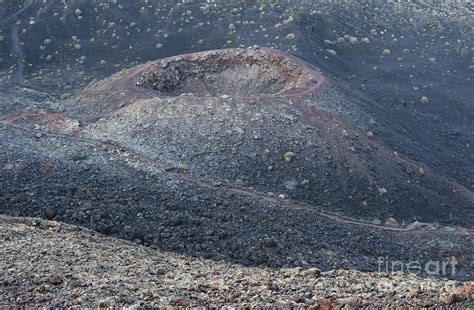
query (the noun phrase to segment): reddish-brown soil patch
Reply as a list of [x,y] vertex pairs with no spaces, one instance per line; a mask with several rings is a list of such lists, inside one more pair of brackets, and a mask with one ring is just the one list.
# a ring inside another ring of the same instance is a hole
[[79,126],[79,122],[62,115],[57,114],[48,112],[40,109],[34,108],[28,108],[18,112],[13,115],[6,118],[3,121],[28,128],[33,129],[42,130],[53,133],[72,133],[76,132],[80,130]]

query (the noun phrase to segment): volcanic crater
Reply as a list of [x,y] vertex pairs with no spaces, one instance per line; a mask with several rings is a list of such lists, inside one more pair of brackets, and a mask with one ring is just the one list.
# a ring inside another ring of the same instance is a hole
[[109,113],[139,100],[156,98],[169,99],[176,97],[210,98],[215,97],[229,98],[266,99],[292,97],[312,92],[324,84],[325,78],[310,65],[292,56],[271,48],[262,48],[250,49],[237,48],[202,52],[170,57],[158,60],[130,69],[122,71],[109,78],[99,82],[94,82],[67,101],[69,113],[85,121],[95,120]]
[[303,91],[316,84],[321,80],[321,76],[299,61],[290,56],[268,48],[259,48],[258,50],[248,49],[219,50],[169,58],[156,62],[147,67],[145,71],[140,73],[136,85],[157,91],[161,95],[176,96],[180,95],[209,96],[229,95],[234,96],[244,96],[264,94],[269,95],[286,95]]

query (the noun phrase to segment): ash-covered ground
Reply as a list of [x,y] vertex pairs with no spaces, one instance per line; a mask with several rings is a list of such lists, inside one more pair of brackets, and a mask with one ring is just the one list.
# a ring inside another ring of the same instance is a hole
[[[423,269],[418,275],[472,281],[473,171],[473,100],[472,7],[467,3],[454,4],[324,1],[136,1],[0,1],[0,213],[10,216],[38,217],[92,228],[100,233],[187,256],[263,268],[318,268],[325,271],[341,268],[368,272],[381,271],[380,260],[424,263],[456,259],[456,271],[433,274]],[[41,305],[41,299],[23,298],[22,304]],[[304,303],[312,298],[303,298],[291,303]],[[10,282],[5,284],[9,291],[15,286]]]

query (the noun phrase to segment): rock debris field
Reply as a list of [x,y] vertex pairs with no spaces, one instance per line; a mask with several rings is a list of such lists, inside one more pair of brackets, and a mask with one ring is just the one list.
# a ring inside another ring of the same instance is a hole
[[182,307],[211,306],[239,306],[243,307],[258,306],[306,306],[324,309],[338,307],[392,307],[396,306],[415,307],[428,307],[441,304],[468,307],[470,297],[473,293],[473,285],[460,285],[454,281],[439,281],[419,278],[399,273],[392,274],[370,273],[342,270],[323,272],[315,268],[303,269],[299,267],[274,270],[267,268],[243,268],[237,265],[163,252],[154,247],[145,247],[129,242],[101,235],[90,230],[46,220],[21,218],[0,217],[0,234],[7,250],[1,262],[3,273],[1,291],[3,303],[37,305],[45,304],[55,307],[90,306],[106,307],[124,305],[136,308],[164,306]]

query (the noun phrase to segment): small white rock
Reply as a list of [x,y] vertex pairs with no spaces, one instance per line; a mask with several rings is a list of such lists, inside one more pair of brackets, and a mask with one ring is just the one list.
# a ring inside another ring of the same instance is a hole
[[429,101],[427,97],[426,96],[422,96],[420,99],[420,102],[423,104],[427,104]]
[[350,36],[348,39],[349,43],[353,45],[357,44],[358,42],[358,38],[356,37]]

